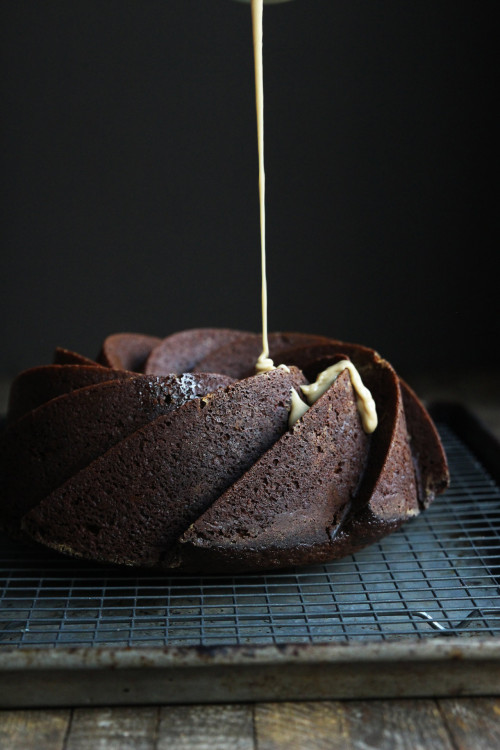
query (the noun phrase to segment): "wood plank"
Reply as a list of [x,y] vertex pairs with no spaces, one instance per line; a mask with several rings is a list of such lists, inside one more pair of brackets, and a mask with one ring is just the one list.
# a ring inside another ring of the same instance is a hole
[[157,750],[254,750],[253,711],[251,706],[232,704],[234,705],[206,705],[176,706],[162,707],[161,712]]
[[0,748],[7,750],[62,750],[70,719],[71,714],[70,710],[1,710],[0,715]]
[[455,746],[457,750],[492,750],[492,748],[500,748],[500,697],[493,698],[473,697],[475,698],[439,699],[438,704]]
[[336,701],[300,703],[258,704],[255,710],[255,726],[257,750],[302,750],[306,747],[310,750],[390,750],[454,750],[435,700],[410,700]]
[[156,745],[159,714],[159,709],[155,707],[121,707],[119,708],[80,708],[74,709],[66,744],[64,750],[130,750],[156,750]]

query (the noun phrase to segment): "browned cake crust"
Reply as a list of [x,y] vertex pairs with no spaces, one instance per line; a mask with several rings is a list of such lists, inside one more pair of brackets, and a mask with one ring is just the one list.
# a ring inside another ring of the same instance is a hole
[[77,365],[86,365],[96,367],[100,367],[99,363],[78,353],[72,351],[61,347],[57,347],[54,352],[53,364],[58,365],[76,364]]
[[127,333],[125,334],[115,334],[110,336],[105,339],[100,353],[98,357],[98,363],[110,368],[123,369],[138,372],[143,372],[145,363],[152,350],[162,342],[159,338],[140,334]]
[[359,420],[355,399],[348,373],[344,371],[325,395],[317,401],[305,415],[201,516],[182,536],[169,561],[170,566],[200,571],[208,558],[211,570],[244,570],[280,566],[284,554],[289,555],[289,564],[319,561],[318,554],[324,559],[331,559],[330,549],[337,527],[348,511],[359,488],[368,455],[371,438],[364,433]]
[[[67,554],[113,563],[164,568],[179,572],[234,572],[323,562],[352,553],[384,536],[424,509],[449,483],[446,459],[434,425],[419,399],[375,351],[358,345],[301,333],[274,333],[269,336],[271,358],[290,367],[254,376],[254,366],[261,349],[260,335],[223,329],[192,329],[162,339],[138,334],[114,334],[104,342],[97,362],[64,349],[57,350],[54,364],[22,372],[12,384],[7,427],[0,448],[0,513],[5,527]],[[344,371],[317,402],[289,429],[288,420],[292,392],[338,359],[351,359],[374,398],[380,422],[372,436],[363,431],[348,371]]]
[[136,432],[105,453],[47,497],[24,517],[23,528],[36,539],[50,546],[79,555],[128,564],[157,565],[182,532],[264,452],[284,433],[288,419],[291,386],[302,382],[297,371],[288,373],[279,370],[254,377],[188,402]]
[[157,377],[139,375],[123,380],[117,379],[78,389],[49,400],[11,424],[4,435],[0,461],[1,489],[4,513],[13,518],[20,518],[31,508],[75,473],[148,422],[177,409],[188,401],[211,392],[232,382],[227,376],[204,374]]
[[15,378],[11,386],[8,407],[8,423],[14,422],[25,414],[33,410],[54,398],[84,387],[113,380],[120,380],[132,378],[137,374],[123,370],[116,370],[106,367],[72,364],[62,365],[57,364],[37,367],[22,372]]
[[209,372],[222,372],[216,367],[209,367],[204,369],[197,366],[205,356],[222,348],[228,347],[240,339],[255,335],[240,331],[229,329],[205,329],[192,329],[176,333],[168,337],[152,350],[145,364],[145,372],[154,374],[177,373],[189,372],[195,370]]

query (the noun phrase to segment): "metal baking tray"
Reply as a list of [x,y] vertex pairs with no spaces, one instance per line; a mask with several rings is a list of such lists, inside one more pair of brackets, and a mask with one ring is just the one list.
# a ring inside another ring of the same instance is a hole
[[391,536],[353,556],[325,565],[261,574],[193,578],[108,567],[66,558],[43,548],[23,546],[2,537],[0,543],[0,707],[100,705],[199,702],[500,694],[500,445],[466,409],[457,405],[440,404],[432,410],[449,459],[452,481],[450,489],[425,512]]

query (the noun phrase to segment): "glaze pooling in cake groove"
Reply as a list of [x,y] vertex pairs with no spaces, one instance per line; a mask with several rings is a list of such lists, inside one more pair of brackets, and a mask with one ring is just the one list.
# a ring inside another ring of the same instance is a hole
[[315,382],[306,386],[301,386],[301,390],[305,394],[309,404],[313,404],[332,384],[335,380],[344,370],[348,370],[353,387],[357,397],[356,401],[365,432],[370,433],[376,429],[378,420],[375,403],[370,392],[363,383],[360,375],[353,363],[348,360],[341,360],[319,373]]
[[[1,514],[4,526],[13,534],[22,535],[68,554],[114,563],[193,571],[255,570],[324,561],[347,554],[378,539],[421,511],[447,483],[447,463],[434,427],[423,406],[386,361],[365,347],[307,334],[270,333],[270,355],[290,363],[288,368],[252,375],[259,335],[237,331],[226,337],[215,329],[194,329],[162,339],[121,333],[104,342],[98,362],[75,364],[79,356],[63,355],[69,363],[35,368],[18,376],[12,387],[12,410],[1,448]],[[360,372],[379,407],[380,425],[370,436],[363,430],[349,373],[344,370],[291,429],[288,425],[292,389],[298,391],[328,366],[348,358]],[[146,371],[154,361],[168,363],[168,372],[132,372],[138,361]],[[198,372],[199,363],[217,362],[218,373]],[[42,402],[33,407],[32,390]],[[179,370],[187,361],[191,364],[189,372]]]

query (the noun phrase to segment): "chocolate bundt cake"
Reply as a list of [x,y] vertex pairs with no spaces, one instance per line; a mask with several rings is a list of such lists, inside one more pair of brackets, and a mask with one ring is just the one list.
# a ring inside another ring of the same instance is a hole
[[[446,460],[435,426],[415,394],[377,353],[366,347],[299,333],[269,334],[270,357],[284,366],[254,374],[262,338],[256,334],[224,329],[197,329],[176,333],[164,339],[134,334],[108,336],[96,361],[59,348],[53,363],[22,372],[12,383],[5,431],[0,448],[0,514],[3,527],[11,534],[36,541],[67,554],[99,561],[188,572],[223,573],[318,563],[345,556],[381,538],[421,511],[449,484]],[[373,431],[364,424],[359,386],[376,405],[378,424]],[[336,374],[307,405],[302,398],[324,371]]]

